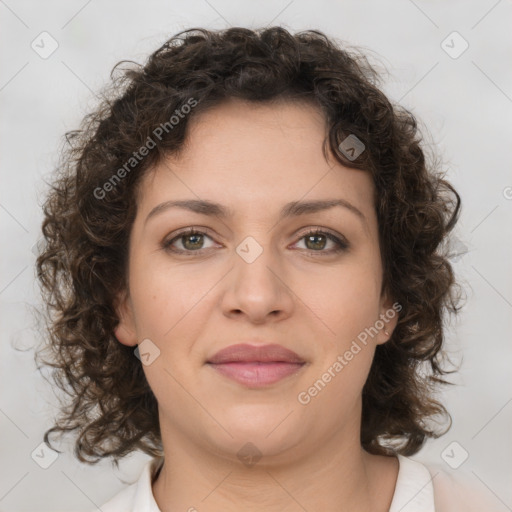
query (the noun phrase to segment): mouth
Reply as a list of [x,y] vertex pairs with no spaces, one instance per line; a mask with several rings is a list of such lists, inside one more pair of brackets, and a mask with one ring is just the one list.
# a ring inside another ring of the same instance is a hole
[[306,361],[294,352],[279,345],[267,345],[259,346],[244,344],[230,346],[218,352],[205,363],[224,376],[248,387],[255,388],[271,385],[297,373],[306,365]]

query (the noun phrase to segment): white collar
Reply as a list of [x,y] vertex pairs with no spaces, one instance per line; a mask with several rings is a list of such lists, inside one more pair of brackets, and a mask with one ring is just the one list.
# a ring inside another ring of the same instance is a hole
[[399,465],[399,471],[397,480],[395,490],[389,512],[435,512],[434,501],[434,490],[432,480],[432,476],[427,468],[422,464],[406,457],[398,455]]

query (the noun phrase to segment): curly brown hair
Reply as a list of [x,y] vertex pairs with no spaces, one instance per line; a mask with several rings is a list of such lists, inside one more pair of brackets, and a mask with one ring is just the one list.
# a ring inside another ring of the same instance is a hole
[[[451,421],[449,413],[433,396],[448,370],[444,368],[444,323],[446,313],[460,311],[453,269],[442,247],[459,216],[460,196],[445,178],[437,156],[428,164],[415,116],[401,106],[392,105],[380,88],[381,75],[358,48],[344,45],[315,29],[292,34],[281,26],[255,30],[237,27],[218,31],[193,28],[178,33],[157,49],[143,66],[123,61],[114,66],[111,85],[103,90],[99,108],[84,118],[79,130],[67,133],[59,164],[44,204],[43,247],[36,264],[45,304],[45,343],[36,354],[36,361],[52,367],[53,382],[68,395],[52,428],[43,437],[50,447],[50,433],[77,432],[73,453],[83,462],[94,463],[111,456],[114,463],[136,449],[155,456],[163,453],[156,399],[132,348],[119,343],[113,332],[118,322],[116,297],[127,290],[127,261],[129,234],[137,209],[137,186],[144,173],[168,154],[178,153],[184,144],[189,119],[231,97],[259,103],[279,99],[314,102],[324,114],[330,131],[324,142],[342,165],[372,173],[383,269],[383,289],[403,307],[389,342],[378,345],[362,397],[361,446],[372,454],[416,454],[427,438],[442,435],[427,421],[440,416]],[[350,134],[364,143],[365,149],[355,160],[340,150],[340,143]],[[170,123],[171,116],[191,111],[176,124]],[[183,109],[193,99],[195,108]]]

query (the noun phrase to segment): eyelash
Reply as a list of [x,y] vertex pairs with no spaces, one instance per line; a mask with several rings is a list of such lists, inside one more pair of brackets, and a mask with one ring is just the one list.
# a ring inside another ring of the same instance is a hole
[[[337,248],[329,250],[312,250],[304,249],[308,254],[325,256],[339,253],[348,250],[350,246],[349,243],[320,227],[316,227],[304,233],[300,236],[299,241],[309,236],[320,235],[325,235],[330,240],[337,244]],[[191,227],[179,233],[171,239],[162,243],[162,249],[172,253],[186,255],[192,257],[198,255],[202,255],[205,249],[201,249],[194,251],[177,249],[172,248],[172,244],[176,241],[182,238],[193,235],[204,235],[211,238],[207,233],[195,227]]]

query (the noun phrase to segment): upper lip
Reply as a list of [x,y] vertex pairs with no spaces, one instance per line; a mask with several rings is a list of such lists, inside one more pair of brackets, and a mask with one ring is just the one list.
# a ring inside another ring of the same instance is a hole
[[257,345],[245,344],[235,344],[222,349],[213,355],[207,362],[214,364],[220,364],[232,362],[276,362],[299,363],[305,363],[304,359],[294,352],[278,344]]

